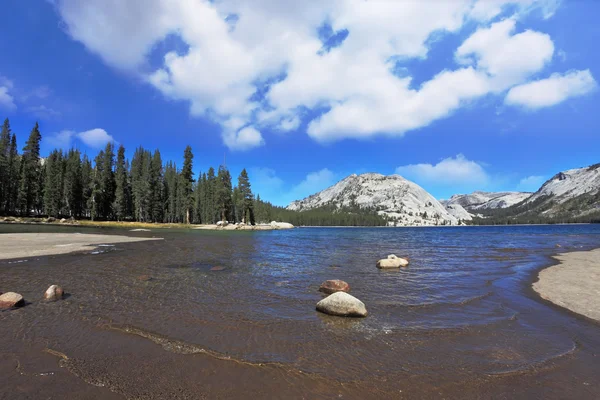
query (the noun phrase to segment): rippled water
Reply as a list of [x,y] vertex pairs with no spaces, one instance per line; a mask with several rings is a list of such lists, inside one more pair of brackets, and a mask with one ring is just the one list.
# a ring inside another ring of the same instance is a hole
[[[1,372],[31,378],[21,388],[3,383],[0,393],[31,395],[44,388],[60,386],[59,394],[78,393],[79,397],[181,398],[282,398],[417,398],[486,398],[491,397],[600,398],[600,388],[595,378],[600,372],[600,325],[541,301],[529,288],[540,268],[552,264],[551,254],[600,247],[600,225],[368,229],[358,228],[309,228],[269,232],[216,232],[158,229],[148,233],[86,228],[0,225],[0,232],[49,231],[104,233],[163,237],[165,241],[103,246],[87,253],[0,261],[0,291],[19,291],[30,303],[26,308],[0,313]],[[351,293],[366,304],[370,315],[365,319],[347,319],[317,314],[315,304],[323,297],[316,289],[326,279],[343,279],[351,285]],[[411,258],[408,269],[384,271],[375,268],[375,262],[391,253]],[[70,294],[63,302],[47,304],[38,301],[47,287],[56,282]],[[138,279],[141,274],[153,277],[149,282]],[[89,391],[90,384],[102,392]]]

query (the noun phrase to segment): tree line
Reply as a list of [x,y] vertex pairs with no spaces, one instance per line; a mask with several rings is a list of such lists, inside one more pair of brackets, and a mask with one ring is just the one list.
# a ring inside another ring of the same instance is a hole
[[43,159],[40,154],[41,134],[37,122],[31,131],[22,152],[18,151],[16,134],[11,130],[10,123],[6,118],[0,132],[0,215],[67,217],[79,219],[174,223],[214,224],[219,221],[242,222],[251,224],[276,220],[289,222],[295,225],[346,226],[384,226],[388,221],[374,212],[353,212],[322,209],[298,212],[275,206],[254,196],[246,169],[242,170],[234,187],[230,171],[223,165],[216,170],[211,167],[194,180],[192,148],[188,145],[185,149],[181,169],[172,160],[164,163],[159,150],[151,151],[138,146],[131,160],[126,158],[123,144],[116,149],[113,143],[109,143],[92,159],[75,148],[67,151],[56,149]]
[[0,213],[6,215],[66,217],[124,221],[212,224],[221,221],[255,223],[254,208],[255,201],[246,169],[239,174],[237,185],[233,187],[231,174],[225,166],[220,166],[217,171],[212,167],[195,181],[193,170],[193,154],[190,145],[185,148],[182,168],[178,168],[173,161],[163,163],[159,149],[152,152],[141,147],[137,148],[131,160],[126,159],[124,146],[120,145],[115,154],[114,144],[110,143],[92,160],[75,148],[65,152],[56,148],[45,158],[40,157],[40,143],[42,138],[37,122],[32,130],[22,152],[18,153],[16,135],[11,129],[8,118],[3,124],[0,134]]

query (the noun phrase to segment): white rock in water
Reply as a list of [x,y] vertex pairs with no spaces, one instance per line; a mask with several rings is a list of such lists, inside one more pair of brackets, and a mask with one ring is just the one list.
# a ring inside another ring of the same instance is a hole
[[354,317],[367,317],[367,311],[363,302],[349,294],[344,292],[336,292],[317,303],[316,309],[321,312],[331,315],[337,316]]
[[377,268],[383,269],[388,268],[396,268],[405,267],[409,265],[409,261],[406,259],[398,257],[394,255],[389,255],[387,259],[382,259],[377,262]]
[[270,225],[271,225],[272,228],[277,229],[293,229],[294,227],[295,226],[289,223],[272,221]]
[[12,292],[8,292],[0,295],[0,309],[5,309],[15,307],[19,307],[24,305],[24,298],[20,294]]
[[44,299],[48,301],[55,301],[60,300],[64,297],[64,292],[62,288],[56,285],[51,285],[47,290],[44,295]]
[[149,229],[145,229],[137,228],[139,229],[133,229],[129,231],[131,232],[150,232],[150,230]]

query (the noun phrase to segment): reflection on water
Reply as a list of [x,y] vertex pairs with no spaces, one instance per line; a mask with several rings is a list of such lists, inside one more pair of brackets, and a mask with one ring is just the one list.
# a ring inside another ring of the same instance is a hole
[[[90,384],[108,373],[100,367],[107,358],[120,373],[104,380],[112,392],[131,397],[135,386],[126,376],[144,361],[138,352],[126,359],[114,358],[113,350],[127,341],[147,341],[159,347],[167,364],[169,355],[192,371],[193,355],[201,353],[216,360],[234,360],[250,367],[264,364],[273,369],[259,374],[280,374],[290,381],[310,379],[312,390],[322,394],[331,390],[332,382],[358,383],[368,393],[394,398],[400,387],[411,390],[397,380],[411,376],[418,395],[420,386],[445,390],[467,378],[470,383],[489,377],[531,373],[563,376],[561,369],[569,370],[571,378],[562,378],[562,385],[572,386],[574,370],[583,377],[600,373],[600,367],[584,361],[600,348],[598,325],[549,306],[536,298],[528,289],[536,270],[548,263],[559,242],[563,252],[600,246],[600,226],[565,226],[392,229],[301,229],[271,232],[219,232],[162,230],[140,233],[103,229],[0,225],[0,231],[72,231],[165,237],[165,241],[103,246],[87,254],[73,254],[0,262],[0,291],[19,291],[31,304],[17,311],[0,312],[0,353],[27,359],[27,349],[50,348],[69,356],[72,373]],[[367,305],[369,317],[361,320],[331,317],[317,313],[314,306],[323,296],[317,290],[322,280],[343,279],[351,285],[353,294]],[[412,263],[408,269],[388,271],[375,268],[376,261],[392,253],[410,257]],[[57,282],[72,295],[62,302],[48,304],[39,301],[46,288]],[[600,394],[599,387],[579,387],[579,395]],[[156,366],[145,371],[148,377],[165,373]]]

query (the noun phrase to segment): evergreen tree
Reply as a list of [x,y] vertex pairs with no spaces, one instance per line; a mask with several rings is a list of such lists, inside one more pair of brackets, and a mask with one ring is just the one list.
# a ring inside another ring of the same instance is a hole
[[163,222],[164,215],[164,207],[163,192],[164,182],[162,159],[159,150],[155,150],[150,163],[150,186],[149,190],[150,200],[151,218],[153,222]]
[[185,212],[185,223],[189,224],[191,220],[191,211],[193,206],[192,187],[194,179],[193,178],[192,165],[193,155],[191,147],[188,145],[184,152],[184,160],[183,167],[181,173],[181,194],[182,198],[180,199],[182,203],[184,214]]
[[41,165],[40,162],[40,146],[41,136],[38,123],[36,123],[30,134],[23,151],[21,162],[21,170],[20,185],[18,193],[18,200],[20,212],[28,216],[32,209],[37,206],[38,197],[41,191],[40,186]]
[[110,219],[113,213],[112,206],[114,202],[115,194],[114,158],[114,144],[109,142],[105,148],[102,160],[103,165],[100,183],[101,199],[100,209],[101,217],[106,219]]
[[101,151],[96,157],[94,161],[94,166],[91,178],[91,194],[88,203],[88,207],[90,210],[90,217],[92,221],[101,217],[103,200],[102,191],[102,182],[104,163],[104,151]]
[[150,170],[151,156],[149,151],[147,151],[140,146],[136,151],[132,160],[131,169],[132,195],[134,212],[134,216],[137,221],[150,221]]
[[93,187],[93,181],[94,171],[91,162],[85,153],[81,165],[81,182],[82,192],[80,208],[83,216],[91,218],[91,210]]
[[0,134],[0,213],[5,210],[9,195],[8,194],[10,181],[9,178],[9,156],[11,137],[11,132],[9,120],[6,119],[3,124]]
[[128,214],[127,209],[128,205],[127,196],[128,198],[127,188],[128,184],[127,179],[127,173],[125,155],[125,149],[123,145],[120,145],[118,150],[115,175],[115,197],[114,210],[117,220],[121,221],[125,219]]
[[165,199],[165,220],[170,223],[177,222],[177,208],[178,176],[176,167],[173,162],[169,161],[165,167],[163,196]]
[[66,158],[64,170],[64,184],[63,194],[64,198],[63,203],[65,207],[65,214],[66,214],[72,217],[79,217],[83,214],[82,205],[83,201],[82,198],[83,194],[82,175],[81,155],[79,151],[75,149],[71,149]]
[[44,194],[43,201],[45,214],[54,217],[59,217],[62,209],[62,194],[63,184],[62,179],[63,173],[63,159],[62,152],[58,150],[54,150],[46,160],[44,167],[46,176],[44,184]]
[[241,200],[240,198],[242,208],[241,212],[242,216],[242,222],[247,222],[253,225],[255,224],[254,207],[254,196],[252,193],[248,175],[246,169],[243,169],[238,179],[238,187],[240,192]]
[[8,154],[7,171],[6,199],[5,206],[5,214],[13,214],[16,212],[20,179],[20,168],[21,160],[18,153],[16,136],[13,132],[11,139]]
[[216,183],[216,187],[217,209],[218,209],[221,221],[227,221],[231,216],[233,210],[232,197],[232,192],[231,175],[225,166],[220,166],[218,172]]

